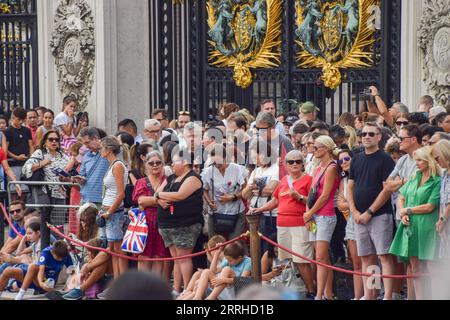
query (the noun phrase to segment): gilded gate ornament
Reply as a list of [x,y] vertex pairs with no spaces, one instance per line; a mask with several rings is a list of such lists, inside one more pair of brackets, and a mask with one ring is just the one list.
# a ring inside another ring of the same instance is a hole
[[207,0],[208,23],[209,29],[208,34],[210,38],[209,43],[213,48],[209,56],[210,63],[218,67],[233,68],[234,73],[233,78],[237,86],[245,88],[251,85],[253,78],[250,68],[269,68],[280,65],[281,47],[281,24],[282,0]]
[[381,0],[296,0],[296,27],[295,31],[296,41],[300,48],[297,59],[300,68],[322,68],[322,80],[325,86],[335,90],[341,84],[342,80],[340,69],[370,67],[373,63],[373,45],[375,41],[375,27],[371,22],[377,5],[378,7]]

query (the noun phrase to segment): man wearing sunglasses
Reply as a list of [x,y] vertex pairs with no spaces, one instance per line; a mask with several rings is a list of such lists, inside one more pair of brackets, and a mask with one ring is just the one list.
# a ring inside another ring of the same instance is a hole
[[[10,204],[9,209],[9,214],[13,223],[14,228],[21,234],[25,236],[25,227],[24,229],[25,221],[25,203],[21,201],[15,201]],[[16,239],[17,235],[11,227],[10,229],[7,240],[4,245],[0,252],[2,253],[9,254],[16,250],[18,244],[14,247],[11,246],[12,242]]]
[[[362,133],[362,140],[365,151],[355,156],[351,164],[348,185],[348,201],[351,213],[356,223],[355,229],[358,255],[362,261],[362,272],[370,272],[370,266],[377,265],[377,257],[381,262],[383,274],[393,274],[393,263],[392,258],[389,254],[389,249],[393,239],[393,211],[390,199],[390,192],[383,191],[383,184],[387,179],[395,166],[394,162],[388,154],[378,148],[381,140],[381,130],[376,123],[367,123],[364,127]],[[385,299],[392,300],[393,281],[389,279],[383,279],[385,291]],[[363,278],[365,296],[365,300],[375,300],[375,290],[367,288],[367,278]]]

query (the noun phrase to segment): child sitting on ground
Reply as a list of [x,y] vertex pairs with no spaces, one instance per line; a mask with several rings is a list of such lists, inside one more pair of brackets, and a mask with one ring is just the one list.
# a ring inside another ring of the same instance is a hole
[[8,279],[12,278],[16,279],[19,285],[22,282],[20,290],[15,299],[16,300],[22,300],[28,288],[34,289],[40,293],[49,292],[54,290],[54,286],[57,282],[61,270],[65,265],[68,269],[67,272],[71,274],[73,263],[69,254],[67,245],[63,240],[57,241],[51,246],[43,250],[36,264],[32,264],[25,270],[21,269],[12,271],[8,271],[9,268],[7,268],[1,278],[0,285],[0,293],[5,289]]
[[[201,300],[205,294],[209,284],[213,290],[205,300],[216,300],[226,288],[232,286],[236,277],[249,277],[251,273],[251,259],[245,255],[245,248],[242,242],[236,242],[228,245],[223,249],[221,248],[215,251],[211,265],[211,268],[203,271],[200,277],[194,300]],[[223,250],[224,258],[220,265],[218,263],[219,257]],[[232,294],[228,294],[226,298],[231,298]]]
[[[198,271],[194,273],[187,287],[179,297],[177,297],[177,300],[191,300],[194,298],[198,285],[199,280],[202,273],[206,269],[198,269]],[[214,248],[227,240],[221,235],[215,235],[209,240],[205,249],[210,249]],[[212,264],[215,253],[220,251],[218,250],[212,252],[208,252],[206,253],[208,261]],[[223,253],[222,255],[223,250],[221,250],[218,259],[219,265],[223,258]]]
[[[87,249],[88,252],[87,263],[82,266],[80,273],[80,281],[81,285],[71,290],[62,297],[66,300],[79,300],[86,296],[89,298],[95,298],[96,293],[88,294],[91,291],[101,292],[103,287],[105,286],[108,279],[108,275],[112,275],[112,266],[110,257],[107,253],[92,249]],[[98,239],[92,239],[87,242],[88,245],[94,247],[101,247],[102,240]]]

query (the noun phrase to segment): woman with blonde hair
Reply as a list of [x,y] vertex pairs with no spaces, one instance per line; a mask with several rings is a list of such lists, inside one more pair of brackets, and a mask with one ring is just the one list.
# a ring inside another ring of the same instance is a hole
[[[397,208],[400,212],[402,224],[399,227],[390,248],[389,253],[396,255],[402,260],[408,263],[413,274],[425,273],[425,265],[430,268],[431,264],[436,258],[437,234],[435,228],[439,218],[439,208],[441,181],[440,174],[440,167],[432,155],[432,151],[430,147],[425,147],[415,151],[414,156],[418,170],[399,191],[400,195],[397,202]],[[417,300],[424,300],[424,286],[423,279],[419,278],[413,278],[414,288],[407,288],[413,292]]]
[[356,146],[357,142],[357,137],[356,132],[354,128],[350,126],[345,126],[344,128],[346,132],[346,142],[350,150],[351,150]]
[[448,220],[450,219],[450,141],[445,140],[441,140],[433,146],[432,151],[433,156],[443,170],[441,178],[440,203],[440,216],[439,220],[436,224],[436,229],[440,237],[439,254],[440,259],[450,259],[450,229]]
[[[320,161],[319,165],[315,171],[310,194],[307,204],[307,210],[304,216],[304,220],[308,229],[315,233],[315,240],[316,260],[326,264],[330,264],[329,249],[332,236],[337,223],[337,219],[334,207],[334,201],[336,192],[339,186],[339,177],[337,165],[335,160],[340,150],[329,136],[318,136],[314,142],[314,157]],[[332,273],[326,268],[321,266],[317,266],[317,293],[316,300],[321,300],[324,298],[328,300],[332,299]],[[313,227],[313,222],[316,227]]]

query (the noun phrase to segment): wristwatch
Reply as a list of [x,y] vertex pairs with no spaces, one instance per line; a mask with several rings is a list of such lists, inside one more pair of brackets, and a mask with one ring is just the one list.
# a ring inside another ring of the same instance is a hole
[[302,195],[299,196],[299,201],[304,201],[304,196]]
[[158,201],[160,199],[159,194],[159,192],[155,192],[154,195],[154,196]]
[[237,201],[238,200],[238,196],[236,195],[237,194],[233,195],[233,201]]
[[375,215],[374,214],[374,212],[369,208],[368,210],[367,208],[367,213],[371,216]]
[[444,223],[448,222],[447,221],[447,218],[445,217],[440,217],[440,221]]
[[407,208],[407,215],[410,216],[413,214],[412,209],[411,208]]

